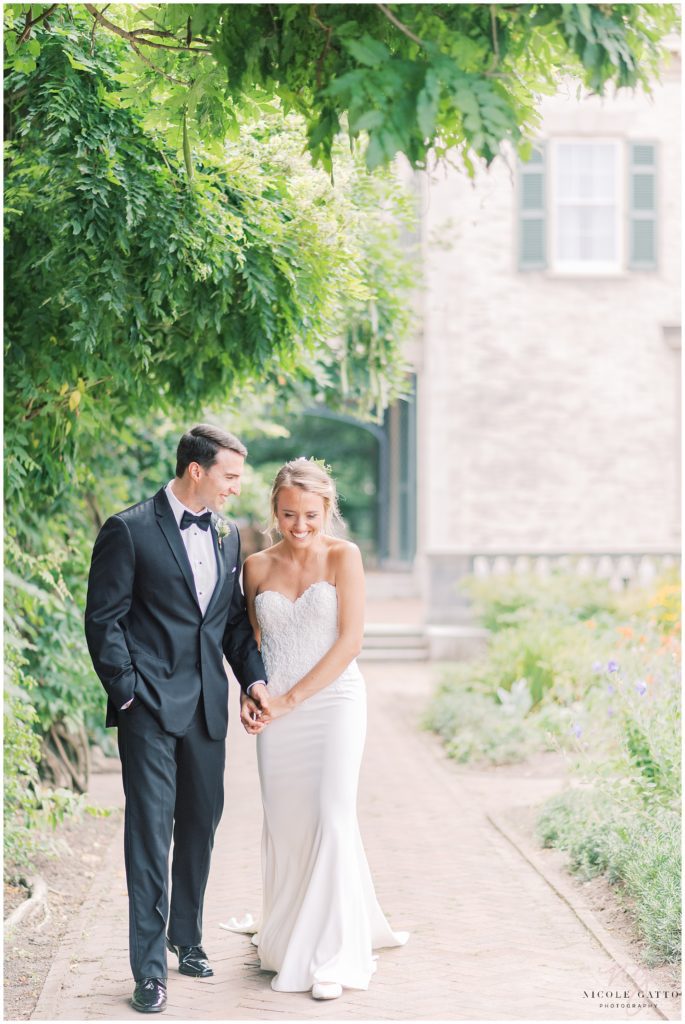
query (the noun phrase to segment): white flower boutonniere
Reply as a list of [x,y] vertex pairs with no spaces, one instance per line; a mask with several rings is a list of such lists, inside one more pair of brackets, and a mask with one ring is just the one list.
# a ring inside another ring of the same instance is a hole
[[213,521],[216,532],[219,547],[221,548],[223,539],[231,533],[230,526],[222,518],[215,516]]

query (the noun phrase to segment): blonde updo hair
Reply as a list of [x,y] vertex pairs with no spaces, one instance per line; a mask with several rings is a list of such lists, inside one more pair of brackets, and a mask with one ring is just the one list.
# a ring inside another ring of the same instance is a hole
[[324,461],[301,457],[285,463],[277,473],[272,487],[270,500],[271,520],[267,533],[271,536],[273,531],[277,529],[277,509],[279,492],[284,487],[299,487],[308,492],[319,495],[323,498],[324,518],[323,533],[330,536],[336,536],[339,529],[344,529],[345,524],[339,511],[336,486]]

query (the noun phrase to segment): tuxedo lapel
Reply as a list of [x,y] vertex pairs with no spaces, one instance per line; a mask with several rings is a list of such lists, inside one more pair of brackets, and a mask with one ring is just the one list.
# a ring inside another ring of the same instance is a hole
[[215,528],[213,522],[210,528],[218,570],[216,584],[205,613],[206,618],[211,611],[215,601],[218,597],[221,589],[223,586],[226,574],[225,559],[224,561],[223,546],[219,547]]
[[158,523],[170,547],[176,561],[181,571],[194,601],[199,610],[194,579],[187,553],[181,537],[179,528],[163,487],[154,497],[155,510]]
[[210,528],[217,564],[218,571],[216,584],[205,613],[205,619],[213,609],[214,602],[218,600],[220,592],[223,587],[227,573],[225,557],[225,546],[227,542],[227,538],[222,541],[222,545],[219,546],[214,522],[213,520]]

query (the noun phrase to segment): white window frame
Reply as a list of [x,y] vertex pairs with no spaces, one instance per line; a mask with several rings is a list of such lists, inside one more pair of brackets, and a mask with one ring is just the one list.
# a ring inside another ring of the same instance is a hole
[[[626,223],[628,166],[625,140],[621,138],[589,135],[583,136],[560,136],[550,137],[547,142],[549,155],[548,206],[548,265],[551,272],[560,275],[595,276],[599,274],[620,275],[625,272]],[[557,254],[558,228],[557,179],[559,161],[559,144],[611,145],[616,153],[615,172],[615,192],[616,200],[615,217],[616,259],[612,261],[602,260],[587,261],[579,260],[560,260]]]

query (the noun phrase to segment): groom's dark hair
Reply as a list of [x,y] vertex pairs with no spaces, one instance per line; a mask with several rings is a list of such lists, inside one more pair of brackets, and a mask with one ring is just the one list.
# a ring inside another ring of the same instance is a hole
[[193,427],[182,436],[177,449],[176,476],[182,477],[186,469],[191,462],[196,462],[206,470],[214,464],[219,449],[233,450],[243,457],[247,456],[247,448],[236,436],[220,428],[207,424],[199,424]]

